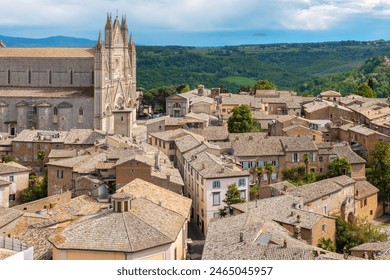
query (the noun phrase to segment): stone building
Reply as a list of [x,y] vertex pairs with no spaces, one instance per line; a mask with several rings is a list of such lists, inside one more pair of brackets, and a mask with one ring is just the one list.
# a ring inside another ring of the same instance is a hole
[[120,22],[117,16],[114,21],[108,14],[104,32],[104,43],[100,33],[95,47],[91,48],[10,48],[4,47],[0,48],[0,131],[14,135],[26,128],[33,128],[52,130],[69,130],[73,128],[95,128],[111,133],[116,133],[131,136],[131,128],[135,123],[136,110],[138,99],[136,91],[136,51],[131,34],[129,39],[127,22],[124,16]]

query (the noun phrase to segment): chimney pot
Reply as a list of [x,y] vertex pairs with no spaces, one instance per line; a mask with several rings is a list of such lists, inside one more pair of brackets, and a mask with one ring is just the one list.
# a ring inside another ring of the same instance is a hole
[[240,242],[243,242],[243,234],[244,233],[240,232]]

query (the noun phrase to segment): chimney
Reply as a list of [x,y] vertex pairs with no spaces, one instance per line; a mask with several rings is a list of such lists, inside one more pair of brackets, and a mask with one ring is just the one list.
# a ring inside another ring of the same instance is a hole
[[160,169],[160,163],[159,152],[158,150],[155,154],[155,170],[159,171]]
[[283,248],[287,248],[287,241],[288,240],[284,239],[283,246]]
[[294,228],[294,237],[299,240],[301,239],[301,226],[299,225],[295,225]]
[[297,223],[301,223],[301,216],[299,215],[297,215]]
[[241,231],[239,236],[240,238],[240,242],[243,242],[243,233]]

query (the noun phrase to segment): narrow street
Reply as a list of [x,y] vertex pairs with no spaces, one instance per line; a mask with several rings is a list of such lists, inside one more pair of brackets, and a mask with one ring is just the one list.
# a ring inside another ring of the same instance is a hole
[[191,220],[188,225],[188,238],[192,240],[192,244],[188,244],[188,249],[189,259],[192,260],[201,260],[204,245],[205,239],[204,235],[202,234],[194,222]]

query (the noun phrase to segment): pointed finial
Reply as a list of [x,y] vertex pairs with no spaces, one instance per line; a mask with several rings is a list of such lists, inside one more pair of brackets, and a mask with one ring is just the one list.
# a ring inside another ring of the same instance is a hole
[[98,41],[97,40],[97,45],[101,46],[102,45],[101,30],[99,30]]
[[132,45],[133,44],[132,31],[130,34],[129,45]]

